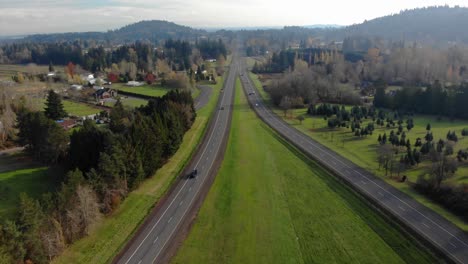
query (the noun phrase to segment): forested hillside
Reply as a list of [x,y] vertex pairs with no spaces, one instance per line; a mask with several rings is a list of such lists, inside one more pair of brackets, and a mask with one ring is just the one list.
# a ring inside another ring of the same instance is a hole
[[455,43],[468,43],[468,35],[465,29],[468,24],[468,8],[456,7],[440,6],[436,7],[421,8],[410,10],[406,10],[399,13],[386,16],[367,21],[363,23],[329,31],[326,35],[330,38],[337,39],[342,39],[352,36],[358,36],[379,37],[387,40],[398,41],[410,41],[423,42],[427,44],[442,46]]
[[97,42],[114,43],[131,43],[140,40],[146,40],[155,43],[172,38],[177,39],[191,39],[206,34],[206,31],[195,29],[185,26],[178,25],[174,23],[160,20],[152,20],[150,21],[143,21],[122,27],[122,28],[105,32],[60,33],[58,34],[41,34],[31,35],[16,41],[33,42],[60,42],[81,40],[79,41],[92,40]]

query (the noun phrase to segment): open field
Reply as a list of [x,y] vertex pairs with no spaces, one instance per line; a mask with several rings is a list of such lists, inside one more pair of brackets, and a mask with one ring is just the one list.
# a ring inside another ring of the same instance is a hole
[[106,218],[102,222],[91,235],[76,242],[59,257],[52,262],[55,263],[109,263],[120,250],[135,231],[144,220],[146,216],[169,188],[189,160],[197,145],[200,141],[204,133],[211,115],[215,109],[223,82],[222,78],[214,88],[208,104],[197,112],[197,118],[191,129],[185,135],[183,141],[179,149],[173,157],[151,178],[143,182],[135,191],[131,192],[114,214]]
[[[37,74],[44,73],[48,73],[48,65],[34,65],[36,64],[21,65],[13,64],[15,65],[7,64],[0,64],[0,80],[11,80],[11,77],[19,72],[24,73],[33,73]],[[54,66],[55,70],[58,70],[63,71],[63,66]]]
[[[306,109],[295,109],[290,111],[285,118],[284,112],[273,107],[274,112],[290,124],[319,142],[360,166],[382,178],[395,187],[408,194],[424,205],[432,209],[452,222],[462,229],[468,232],[468,224],[460,218],[439,205],[434,203],[424,196],[418,193],[407,183],[402,183],[385,175],[384,169],[379,169],[377,157],[378,135],[387,132],[387,137],[392,129],[397,131],[397,128],[389,128],[376,126],[373,135],[361,138],[355,137],[351,130],[346,128],[329,129],[326,120],[319,116],[310,116],[306,115]],[[423,138],[426,133],[426,125],[430,123],[435,143],[441,138],[445,140],[448,130],[456,131],[459,141],[454,147],[455,153],[460,149],[464,149],[468,148],[468,138],[461,136],[461,130],[468,127],[468,121],[464,120],[456,120],[452,122],[446,119],[439,120],[433,116],[417,115],[413,117],[414,121],[414,128],[409,132],[405,129],[407,137],[413,145],[418,137]],[[468,164],[464,163],[459,167],[453,178],[447,180],[448,183],[457,184],[468,184]],[[424,174],[429,165],[427,161],[415,167],[401,173],[401,175],[408,175],[408,182],[415,182],[420,174]],[[252,79],[259,89],[262,96],[265,100],[269,100],[269,96],[262,88],[255,74],[251,74]],[[295,118],[302,114],[305,118],[301,125]],[[365,125],[371,120],[367,120],[362,123]]]
[[23,153],[17,153],[13,154],[4,154],[0,156],[0,166],[1,170],[0,175],[0,219],[10,219],[14,217],[17,211],[17,207],[20,193],[27,193],[30,197],[38,198],[44,193],[54,191],[59,180],[57,175],[60,175],[57,169],[49,169],[34,162]]
[[133,93],[148,96],[154,96],[154,97],[158,96],[162,96],[166,94],[170,89],[154,85],[147,85],[147,84],[137,87],[130,87],[120,83],[114,83],[116,84],[112,84],[112,88],[121,91]]
[[86,116],[99,113],[101,110],[97,108],[94,108],[86,104],[82,103],[75,102],[67,100],[62,100],[65,111],[70,115],[79,116]]
[[315,163],[305,157],[281,139],[256,117],[247,104],[238,82],[232,127],[227,150],[221,169],[198,215],[187,240],[183,244],[172,263],[362,263],[400,263],[409,262],[422,263],[434,261],[427,253],[414,245],[412,241],[384,220],[353,193],[342,185]]
[[146,105],[148,101],[148,100],[137,98],[131,97],[127,97],[129,98],[123,98],[122,100],[122,104],[127,106],[134,107],[138,107],[142,105]]

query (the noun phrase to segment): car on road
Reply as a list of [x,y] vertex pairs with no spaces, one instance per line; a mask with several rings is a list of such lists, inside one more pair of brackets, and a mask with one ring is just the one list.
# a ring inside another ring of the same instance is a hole
[[249,95],[255,95],[255,93],[256,92],[253,91],[249,92],[248,96]]
[[196,177],[198,173],[197,169],[195,169],[188,175],[190,179],[191,178],[196,178]]
[[219,108],[221,109],[219,110],[224,110],[224,106],[223,106]]
[[255,106],[258,107],[258,103],[256,103]]

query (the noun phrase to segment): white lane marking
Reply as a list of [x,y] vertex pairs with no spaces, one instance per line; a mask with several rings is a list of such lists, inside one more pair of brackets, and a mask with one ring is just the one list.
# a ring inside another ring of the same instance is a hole
[[406,211],[405,208],[401,207],[403,206],[398,205],[398,208],[402,210],[402,211]]
[[173,218],[172,216],[171,216],[168,221],[167,223],[170,223]]
[[140,264],[142,263],[142,259],[137,263]]
[[[364,177],[379,188],[410,208],[411,209],[426,219],[458,241],[465,246],[468,247],[466,243],[454,235],[449,231],[433,220],[395,195],[378,184],[361,173],[356,171],[360,175]],[[275,117],[269,109],[262,105],[258,112],[264,112],[267,116],[262,118],[266,119],[273,120],[288,131],[294,132],[298,134],[302,137],[306,137],[303,133],[299,132],[279,121]],[[346,167],[352,168],[342,161],[338,159],[324,149],[312,139],[307,136],[306,141],[312,148],[320,150],[321,151],[317,153],[322,157],[323,157],[322,151],[333,159],[335,159]],[[458,258],[449,252],[446,252],[458,261],[463,262]],[[398,215],[391,207],[382,203],[385,206],[391,211],[392,211]],[[367,189],[361,189],[365,192],[372,197],[373,196]],[[249,77],[248,82],[251,87],[254,87]],[[441,246],[436,240],[430,239],[437,245]],[[281,132],[282,128],[275,128]],[[282,132],[285,134],[290,134],[287,132]]]
[[[140,243],[125,263],[126,264],[128,264],[133,257],[153,231],[155,227],[156,227],[172,205],[179,195],[184,188],[188,181],[185,181],[181,188],[169,205],[158,220],[153,226],[142,241]],[[215,133],[216,129],[212,129],[210,136],[200,157],[203,157]],[[220,112],[216,110],[216,115],[215,124],[218,123],[219,118],[220,116]],[[220,104],[222,105],[224,101],[226,93],[223,93],[222,96]],[[195,168],[199,165],[199,164],[201,160],[200,158],[196,163]]]
[[192,189],[192,187],[190,187],[188,191],[190,192]]
[[368,183],[366,182],[362,180],[361,179],[361,183],[365,185]]
[[378,191],[378,193],[380,196],[384,196],[384,194],[382,192]]
[[450,243],[452,247],[457,248],[457,244],[456,246],[453,242],[448,242]]
[[427,228],[430,228],[429,224],[428,226],[425,222],[421,223]]
[[183,199],[179,204],[180,207],[184,202]]
[[[169,238],[171,238],[176,229],[184,217],[188,210],[190,206],[188,206],[181,217],[179,218],[178,222],[175,226],[175,227],[171,232],[169,236]],[[169,240],[166,240],[165,242],[156,255],[153,259],[152,263],[156,262],[155,261],[158,257],[162,250],[165,246]],[[193,201],[198,194],[198,193],[201,189],[202,188],[198,188],[195,194],[190,201],[189,204],[192,204]],[[209,168],[208,166],[208,171],[210,171],[214,163],[214,158],[211,162]],[[202,187],[207,177],[204,177],[200,185]],[[224,129],[227,129],[227,124],[226,122]],[[220,146],[221,145],[218,145],[218,151]]]
[[159,236],[157,237],[156,238],[153,242],[153,244],[155,244],[159,238]]

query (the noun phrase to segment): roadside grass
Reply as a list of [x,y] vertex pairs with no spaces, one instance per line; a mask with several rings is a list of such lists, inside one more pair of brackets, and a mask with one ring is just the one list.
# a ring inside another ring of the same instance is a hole
[[[283,111],[277,108],[272,106],[269,95],[264,90],[255,74],[250,73],[253,80],[263,98],[272,108],[275,113],[292,126],[348,159],[383,179],[388,183],[411,196],[419,202],[440,214],[463,230],[468,231],[468,223],[439,205],[414,190],[408,183],[404,183],[385,175],[385,171],[379,168],[377,157],[378,135],[385,133],[389,135],[391,130],[397,131],[397,128],[389,128],[376,126],[373,134],[366,137],[360,138],[354,136],[350,129],[346,128],[329,129],[326,121],[323,117],[307,115],[307,108],[290,110],[285,118]],[[430,123],[435,143],[440,139],[446,140],[446,135],[449,130],[455,131],[459,139],[457,144],[454,147],[454,153],[457,153],[459,149],[468,149],[468,138],[461,136],[461,130],[468,127],[468,121],[464,120],[458,120],[450,121],[445,118],[441,120],[434,116],[418,115],[413,116],[414,123],[414,127],[409,133],[405,127],[406,138],[410,139],[412,146],[416,142],[416,138],[421,137],[424,143],[424,137],[426,133],[426,125]],[[429,164],[428,160],[415,167],[402,172],[401,175],[406,175],[409,182],[416,182],[419,175],[425,174]],[[447,181],[447,183],[456,184],[468,184],[468,163],[463,163],[459,168],[453,177]],[[300,115],[304,115],[305,119],[302,124],[295,118]],[[363,124],[366,125],[373,120],[364,120]]]
[[198,87],[194,87],[196,88],[192,90],[191,95],[192,93],[192,98],[195,99],[200,95],[201,91]]
[[120,251],[145,219],[162,196],[168,191],[170,187],[189,160],[196,147],[202,138],[210,118],[215,109],[220,92],[220,88],[223,84],[222,77],[214,88],[208,104],[197,112],[197,118],[191,129],[185,135],[183,141],[179,149],[176,153],[153,177],[146,180],[135,190],[130,193],[113,215],[106,217],[96,228],[90,235],[76,242],[64,251],[62,255],[52,261],[55,263],[91,263],[95,264],[102,263],[109,263]]
[[65,111],[70,115],[77,116],[86,116],[99,113],[101,110],[97,108],[94,108],[86,104],[82,103],[80,103],[68,100],[62,100]]
[[[59,181],[58,176],[57,169],[44,167],[37,167],[23,168],[0,173],[0,219],[10,219],[14,218],[18,208],[19,196],[23,192],[34,198],[40,198],[43,193],[55,191],[55,190]],[[25,162],[25,167],[29,167],[26,164],[31,165],[30,163],[26,163]]]
[[285,142],[256,116],[249,106],[237,80],[233,119],[227,150],[222,166],[189,234],[172,263],[368,263],[429,263],[435,261],[428,253],[417,246],[413,241],[369,207],[365,202],[315,163]]
[[169,88],[165,88],[160,86],[154,85],[147,85],[147,84],[137,87],[131,87],[125,86],[125,84],[118,83],[114,83],[111,88],[121,91],[133,93],[148,96],[154,96],[154,97],[158,96],[162,96],[166,94],[166,93],[172,89]]

